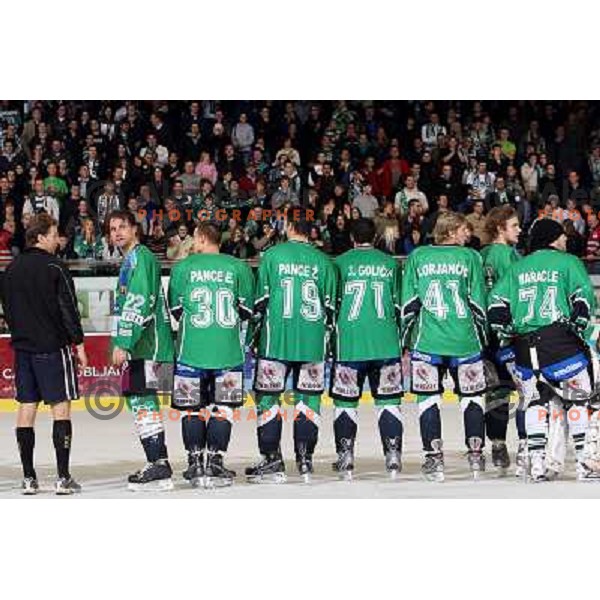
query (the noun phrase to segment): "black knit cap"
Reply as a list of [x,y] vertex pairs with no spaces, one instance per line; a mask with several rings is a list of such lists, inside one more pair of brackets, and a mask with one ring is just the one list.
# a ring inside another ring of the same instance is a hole
[[530,231],[530,240],[529,249],[530,253],[534,252],[541,249],[547,248],[563,234],[565,233],[562,224],[550,218],[542,218],[535,222]]

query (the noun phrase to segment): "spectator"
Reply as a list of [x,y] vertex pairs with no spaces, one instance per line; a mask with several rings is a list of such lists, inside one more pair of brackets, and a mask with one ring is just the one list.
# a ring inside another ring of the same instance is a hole
[[200,176],[201,179],[205,179],[211,182],[213,186],[215,185],[218,177],[218,173],[215,164],[211,160],[209,152],[203,151],[200,156],[200,160],[195,169],[195,173]]
[[57,177],[58,173],[57,163],[53,162],[49,162],[47,166],[48,177],[44,181],[44,191],[55,198],[62,203],[68,192],[66,181],[60,177]]
[[588,226],[589,234],[587,240],[585,255],[587,259],[596,259],[600,258],[600,221],[595,213],[590,213],[588,220]]
[[363,217],[370,219],[374,218],[379,209],[379,203],[376,197],[372,193],[372,188],[371,184],[367,182],[363,187],[362,193],[354,199],[352,206],[358,209]]
[[234,147],[241,153],[244,158],[245,162],[248,162],[252,146],[255,139],[253,126],[248,123],[247,115],[241,112],[238,123],[234,127],[232,131],[231,137]]
[[276,244],[279,240],[278,232],[269,221],[263,221],[261,227],[251,241],[254,248],[257,253],[262,253]]
[[121,208],[119,196],[115,192],[115,187],[113,181],[106,181],[103,192],[98,198],[97,203],[97,219],[101,230],[104,230],[106,219],[111,212]]
[[405,254],[405,251],[402,238],[401,238],[398,221],[394,223],[385,226],[377,240],[375,245],[377,249],[388,254],[397,255]]
[[331,250],[332,254],[336,256],[341,254],[352,248],[353,246],[346,217],[342,214],[338,214],[330,228],[330,236]]
[[250,242],[249,238],[242,228],[238,226],[234,230],[228,240],[223,244],[221,249],[223,253],[228,254],[241,259],[248,259],[252,257],[257,253],[254,247]]
[[569,253],[579,257],[583,257],[586,251],[586,244],[584,236],[576,229],[574,221],[567,219],[564,223],[564,228],[567,239],[567,243],[566,248]]
[[35,215],[44,212],[49,213],[58,223],[60,216],[60,212],[57,200],[53,197],[45,193],[43,180],[37,179],[34,185],[33,193],[25,202],[23,209],[23,213],[27,213]]
[[298,204],[299,199],[296,193],[290,188],[290,181],[288,177],[284,175],[281,179],[279,189],[271,196],[271,207],[274,211],[280,208],[285,204]]
[[451,208],[449,199],[446,194],[440,194],[437,199],[437,210],[429,214],[423,219],[421,227],[421,238],[420,240],[422,244],[433,244],[433,231],[438,218],[441,213],[448,212]]
[[0,265],[6,265],[13,259],[12,248],[12,243],[15,232],[15,225],[14,221],[5,221],[0,232]]
[[407,161],[400,157],[400,152],[398,146],[391,146],[389,157],[383,164],[379,172],[381,179],[381,186],[382,192],[385,197],[390,198],[393,192],[397,191],[399,187],[403,177],[407,176],[410,170]]
[[161,219],[157,217],[152,220],[149,233],[146,242],[146,244],[150,250],[154,253],[158,260],[162,260],[166,259],[166,255],[168,242]]
[[200,186],[201,178],[195,171],[194,163],[191,161],[186,161],[184,165],[184,173],[179,178],[183,186],[183,193],[192,197],[198,194],[200,190]]
[[485,208],[483,200],[479,199],[473,203],[473,212],[466,217],[467,222],[471,225],[473,234],[473,236],[477,238],[479,245],[484,245],[490,242],[492,240],[487,240],[487,235],[485,229],[486,217],[485,219],[484,212]]
[[396,211],[401,215],[406,213],[409,203],[414,200],[418,200],[421,206],[422,214],[426,213],[429,207],[427,198],[423,192],[418,189],[413,175],[408,175],[405,180],[405,187],[397,193],[395,197],[395,203]]
[[95,223],[91,218],[85,218],[82,222],[82,227],[80,232],[75,236],[74,245],[74,252],[77,258],[89,260],[101,260],[103,255],[103,242],[97,234]]
[[178,261],[187,257],[193,251],[193,236],[189,234],[188,226],[184,224],[180,224],[175,235],[170,236],[168,243],[168,247],[166,251],[166,256],[168,260]]

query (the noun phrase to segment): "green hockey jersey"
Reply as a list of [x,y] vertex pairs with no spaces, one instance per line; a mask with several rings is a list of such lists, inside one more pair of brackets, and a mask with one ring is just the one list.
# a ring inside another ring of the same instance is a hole
[[337,289],[335,267],[326,255],[309,244],[298,241],[289,241],[273,247],[263,254],[258,271],[255,298],[255,314],[253,325],[249,330],[249,336],[254,339],[258,338],[258,354],[262,357],[286,361],[319,362],[324,360],[328,326],[332,326]]
[[160,266],[154,254],[146,247],[138,244],[124,258],[119,274],[114,304],[113,345],[128,351],[133,359],[154,360],[158,362],[173,362],[174,348],[169,314],[161,282]]
[[501,336],[506,337],[515,334],[519,335],[529,333],[556,322],[569,322],[581,332],[585,330],[595,309],[595,296],[590,278],[581,260],[575,256],[553,249],[546,249],[536,251],[513,265],[508,272],[493,288],[488,299],[488,312],[491,328]]
[[493,243],[484,247],[481,251],[482,256],[486,288],[488,292],[492,289],[493,285],[509,270],[512,265],[520,259],[520,257],[513,246],[507,244]]
[[401,284],[401,268],[395,259],[369,246],[349,250],[334,261],[339,274],[338,287],[338,306],[336,322],[336,361],[357,361],[380,360],[400,357],[400,332],[397,320],[397,314],[400,310]]
[[177,344],[177,361],[192,367],[208,369],[225,369],[240,365],[244,362],[243,346],[240,340],[240,321],[252,317],[254,278],[251,269],[245,262],[226,254],[194,254],[173,266],[169,287],[169,301],[173,315],[180,321]]
[[476,251],[461,246],[435,245],[416,248],[408,257],[402,279],[402,326],[403,346],[421,352],[451,357],[465,357],[480,352],[486,341],[485,288],[481,256]]

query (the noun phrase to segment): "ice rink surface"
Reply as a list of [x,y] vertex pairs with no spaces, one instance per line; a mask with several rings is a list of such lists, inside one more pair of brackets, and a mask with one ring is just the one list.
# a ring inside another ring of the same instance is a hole
[[[339,481],[331,469],[334,453],[331,408],[323,408],[319,442],[315,456],[315,472],[312,484],[304,484],[297,475],[293,459],[291,422],[284,423],[283,449],[289,481],[284,484],[247,484],[242,470],[258,458],[254,420],[249,417],[252,409],[243,409],[240,420],[234,427],[227,464],[238,472],[236,482],[232,487],[215,490],[192,489],[180,476],[186,461],[180,433],[180,423],[167,417],[167,438],[171,463],[174,469],[175,490],[168,492],[129,492],[126,487],[126,476],[143,465],[143,452],[133,433],[131,413],[123,412],[110,421],[99,421],[83,410],[73,413],[74,435],[72,457],[72,473],[83,487],[83,494],[56,499],[67,501],[90,498],[121,498],[125,499],[168,498],[226,499],[231,498],[503,498],[600,498],[600,483],[580,483],[575,481],[572,451],[568,455],[566,473],[560,481],[537,484],[527,483],[514,477],[514,463],[507,477],[500,477],[491,465],[488,448],[488,468],[479,481],[472,481],[466,462],[460,411],[456,404],[445,404],[442,409],[446,468],[446,482],[440,483],[425,482],[420,473],[421,455],[416,406],[409,403],[403,407],[405,428],[403,470],[396,480],[390,480],[384,471],[382,454],[373,405],[361,405],[354,478],[351,482]],[[35,501],[40,498],[57,498],[51,490],[55,478],[50,415],[46,413],[39,414],[36,430],[36,465],[41,491],[37,497],[21,497],[18,488],[21,472],[14,435],[14,413],[0,413],[0,498],[21,498],[25,501]],[[513,463],[516,437],[513,421],[509,429],[509,446]]]

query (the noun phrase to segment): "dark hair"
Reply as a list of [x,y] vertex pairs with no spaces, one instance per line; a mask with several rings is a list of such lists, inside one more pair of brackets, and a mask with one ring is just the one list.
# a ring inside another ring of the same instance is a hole
[[376,234],[376,229],[374,220],[360,217],[351,224],[351,234],[355,243],[360,244],[372,244]]
[[25,234],[26,240],[26,247],[31,247],[38,243],[38,235],[46,236],[50,232],[51,228],[57,226],[57,221],[48,214],[46,213],[41,213],[34,216],[30,222]]
[[109,223],[113,220],[122,220],[129,224],[132,227],[136,227],[137,223],[135,215],[131,211],[125,210],[114,210],[109,214],[107,219],[107,223]]
[[212,244],[219,245],[221,241],[221,233],[219,229],[213,224],[209,222],[205,221],[200,221],[196,226],[195,231],[195,235],[201,237],[206,237]]
[[[314,218],[310,218],[308,211],[303,207],[293,205],[288,208],[288,224],[292,226],[293,229],[298,235],[309,236],[311,227],[314,223]],[[312,210],[309,213],[314,214]]]

